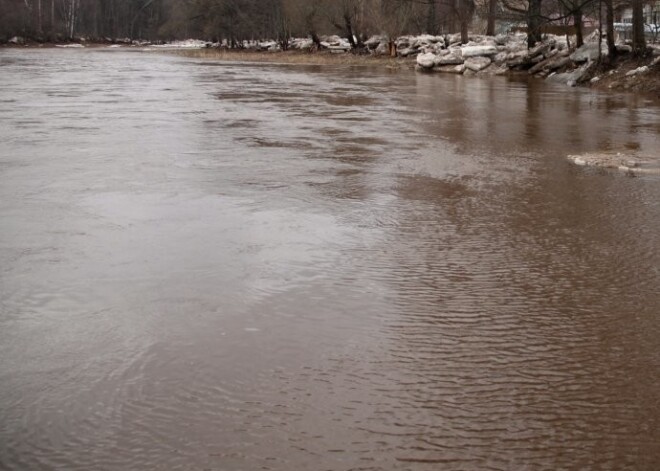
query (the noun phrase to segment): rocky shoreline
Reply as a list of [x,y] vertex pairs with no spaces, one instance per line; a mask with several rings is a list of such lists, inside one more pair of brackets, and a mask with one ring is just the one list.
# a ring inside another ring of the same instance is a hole
[[[467,44],[460,44],[460,40],[448,44],[443,38],[429,37],[422,45],[416,59],[417,68],[422,71],[452,73],[466,75],[501,75],[511,73],[524,73],[556,83],[565,84],[569,86],[584,85],[597,85],[604,75],[614,75],[617,67],[631,61],[639,65],[634,68],[627,66],[624,75],[624,89],[634,88],[633,83],[639,81],[650,82],[645,78],[650,78],[651,86],[647,91],[657,93],[660,98],[660,47],[650,47],[647,59],[633,60],[630,46],[623,44],[617,45],[617,58],[613,61],[606,61],[608,53],[605,43],[598,44],[597,34],[591,36],[584,45],[576,49],[571,48],[565,37],[557,36],[549,36],[542,42],[533,48],[527,49],[525,35],[503,35],[494,37],[476,36]],[[611,80],[607,84],[615,87]]]

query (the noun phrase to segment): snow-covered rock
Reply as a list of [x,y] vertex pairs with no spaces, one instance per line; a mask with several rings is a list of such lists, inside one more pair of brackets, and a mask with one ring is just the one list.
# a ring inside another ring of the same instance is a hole
[[484,56],[497,55],[498,51],[497,47],[493,45],[487,45],[483,46],[480,45],[476,46],[465,46],[461,48],[461,54],[463,58],[468,58],[473,57]]
[[443,66],[439,66],[433,69],[434,71],[446,73],[460,74],[463,73],[464,67],[463,65],[457,65],[459,66],[451,65],[447,65]]
[[491,60],[487,57],[479,56],[477,57],[470,57],[466,59],[464,64],[466,68],[474,72],[478,72],[487,67],[491,64]]
[[376,47],[375,51],[375,55],[387,55],[391,52],[389,50],[389,45],[386,43],[381,43]]
[[570,86],[574,86],[584,78],[588,71],[589,66],[585,65],[571,72],[559,73],[553,74],[547,77],[547,81],[555,83],[561,83],[566,84]]
[[507,57],[508,54],[504,51],[500,52],[494,56],[493,61],[494,62],[499,65],[503,64],[506,61]]
[[438,58],[439,57],[432,53],[424,53],[418,55],[416,61],[419,66],[424,69],[430,69],[434,67]]
[[290,46],[292,49],[305,50],[311,49],[314,45],[314,43],[311,39],[307,38],[295,38],[290,41]]
[[567,65],[570,61],[569,57],[564,55],[558,56],[556,55],[544,61],[538,63],[528,70],[529,74],[534,74],[543,71],[550,71],[558,69]]
[[8,40],[8,42],[11,44],[16,44],[14,45],[23,44],[24,42],[24,38],[17,36],[15,36]]
[[517,67],[529,61],[529,56],[527,50],[519,50],[517,51],[508,53],[507,56],[506,63],[509,68]]
[[464,60],[460,55],[453,52],[442,56],[437,59],[437,65],[456,65],[463,64]]
[[651,69],[647,66],[642,66],[635,69],[629,71],[624,75],[629,76],[633,76],[648,73]]
[[383,43],[387,43],[387,39],[385,36],[375,35],[371,36],[368,40],[364,42],[365,46],[370,49],[376,49],[379,45]]
[[[593,61],[599,57],[599,47],[598,43],[585,43],[584,45],[577,49],[570,55],[570,59],[575,62],[578,63],[589,61]],[[601,49],[601,54],[604,56],[608,54],[606,44]]]
[[158,45],[151,46],[157,48],[172,49],[195,49],[206,48],[208,43],[206,41],[191,39],[180,41],[174,41],[169,43]]

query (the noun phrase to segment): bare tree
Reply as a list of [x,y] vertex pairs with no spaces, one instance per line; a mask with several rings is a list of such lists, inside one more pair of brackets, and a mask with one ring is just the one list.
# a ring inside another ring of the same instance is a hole
[[633,52],[637,57],[646,55],[646,48],[644,20],[644,5],[643,0],[632,0],[632,12],[633,16],[632,21],[632,44]]

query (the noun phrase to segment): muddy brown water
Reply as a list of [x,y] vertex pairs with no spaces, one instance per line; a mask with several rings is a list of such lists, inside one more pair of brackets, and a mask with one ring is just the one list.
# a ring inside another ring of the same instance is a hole
[[660,178],[570,165],[566,154],[619,150],[657,156],[660,146],[660,107],[642,97],[602,94],[498,78],[483,80],[363,68],[221,63],[162,54],[95,50],[1,50],[0,65],[0,468],[11,470],[69,469],[364,470],[659,469],[660,449]]

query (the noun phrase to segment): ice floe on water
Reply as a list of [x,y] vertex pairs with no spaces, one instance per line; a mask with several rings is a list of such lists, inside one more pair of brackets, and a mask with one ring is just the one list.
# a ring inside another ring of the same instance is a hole
[[660,175],[660,157],[631,155],[619,152],[592,152],[575,155],[568,155],[567,159],[571,162],[579,166],[586,166],[613,169],[629,173],[649,174]]

